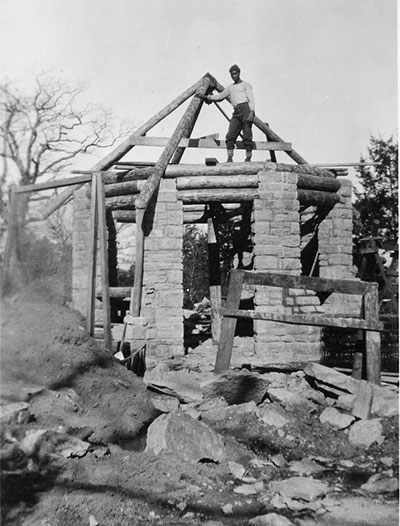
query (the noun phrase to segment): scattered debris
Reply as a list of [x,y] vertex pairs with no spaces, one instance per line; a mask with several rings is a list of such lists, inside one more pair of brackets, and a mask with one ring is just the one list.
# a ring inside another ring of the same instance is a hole
[[248,522],[252,526],[294,526],[294,523],[282,515],[279,515],[275,513],[268,513],[268,514],[255,517]]

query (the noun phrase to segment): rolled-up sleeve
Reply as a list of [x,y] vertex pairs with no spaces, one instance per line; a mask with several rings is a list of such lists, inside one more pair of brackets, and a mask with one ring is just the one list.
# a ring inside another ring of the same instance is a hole
[[251,85],[250,83],[246,83],[246,94],[248,99],[250,110],[255,111],[255,103],[252,86]]
[[214,94],[211,94],[209,97],[210,100],[214,101],[218,101],[223,100],[229,97],[229,93],[228,89],[225,88],[222,92]]

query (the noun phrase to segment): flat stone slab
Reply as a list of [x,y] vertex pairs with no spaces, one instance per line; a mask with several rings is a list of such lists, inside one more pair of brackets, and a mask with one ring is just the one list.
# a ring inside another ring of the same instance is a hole
[[315,379],[316,380],[341,391],[354,394],[358,389],[359,381],[335,370],[317,363],[309,363],[304,370],[306,375]]
[[224,443],[221,436],[204,423],[194,419],[187,414],[181,411],[175,411],[168,414],[161,415],[148,427],[147,438],[146,451],[150,451],[157,455],[164,451],[172,452],[177,454],[177,458],[182,458],[190,462],[198,462],[202,460],[208,460],[219,462],[226,458],[226,452]]
[[323,424],[327,423],[339,430],[344,429],[350,426],[353,421],[354,423],[355,417],[345,413],[340,412],[340,411],[333,407],[326,407],[319,417],[320,422]]
[[293,477],[291,478],[279,481],[272,481],[269,486],[272,492],[277,493],[283,497],[285,497],[304,500],[310,502],[326,494],[330,486],[325,482],[305,477]]
[[191,375],[183,371],[172,371],[168,369],[169,368],[162,365],[150,371],[146,372],[143,379],[149,388],[155,391],[174,396],[181,402],[186,403],[197,402],[203,400],[203,394],[198,381]]
[[384,440],[383,431],[380,419],[374,419],[370,420],[361,420],[353,424],[350,429],[349,434],[349,441],[354,445],[363,447],[368,448],[374,443],[382,444]]
[[318,515],[315,519],[311,518],[303,519],[298,520],[298,526],[398,526],[399,522],[398,506],[398,502],[388,502],[384,503],[362,497],[345,497],[332,499],[334,503],[331,508],[331,510],[326,513]]

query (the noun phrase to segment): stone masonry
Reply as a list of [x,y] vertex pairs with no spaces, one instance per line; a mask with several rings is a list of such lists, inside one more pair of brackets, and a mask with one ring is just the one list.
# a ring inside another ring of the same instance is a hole
[[162,179],[157,198],[157,204],[155,209],[145,216],[145,224],[149,231],[145,233],[145,247],[143,289],[143,306],[141,315],[147,319],[146,336],[148,356],[152,358],[166,357],[172,354],[183,354],[183,219],[183,206],[176,196],[176,184],[174,179]]
[[[261,171],[259,175],[259,199],[254,201],[253,239],[254,243],[254,269],[260,271],[270,271],[297,275],[301,275],[300,246],[300,227],[299,204],[297,198],[297,173],[276,172]],[[317,360],[320,356],[320,328],[285,324],[261,320],[254,320],[255,359],[259,364]],[[256,287],[255,296],[255,310],[261,312],[279,313],[284,314],[314,312],[319,309],[319,301],[313,291],[295,290],[286,290],[276,287]]]

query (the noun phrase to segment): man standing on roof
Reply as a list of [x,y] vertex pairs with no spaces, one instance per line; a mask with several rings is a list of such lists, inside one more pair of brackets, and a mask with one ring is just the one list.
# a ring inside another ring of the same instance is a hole
[[234,108],[234,110],[226,136],[227,158],[227,162],[233,162],[234,147],[237,139],[241,131],[243,132],[243,141],[246,151],[246,155],[245,162],[251,161],[253,147],[252,134],[252,124],[255,114],[255,105],[252,87],[250,83],[243,81],[240,77],[240,69],[235,63],[229,70],[233,83],[231,84],[220,93],[200,97],[208,103],[225,99],[229,97],[230,101]]

